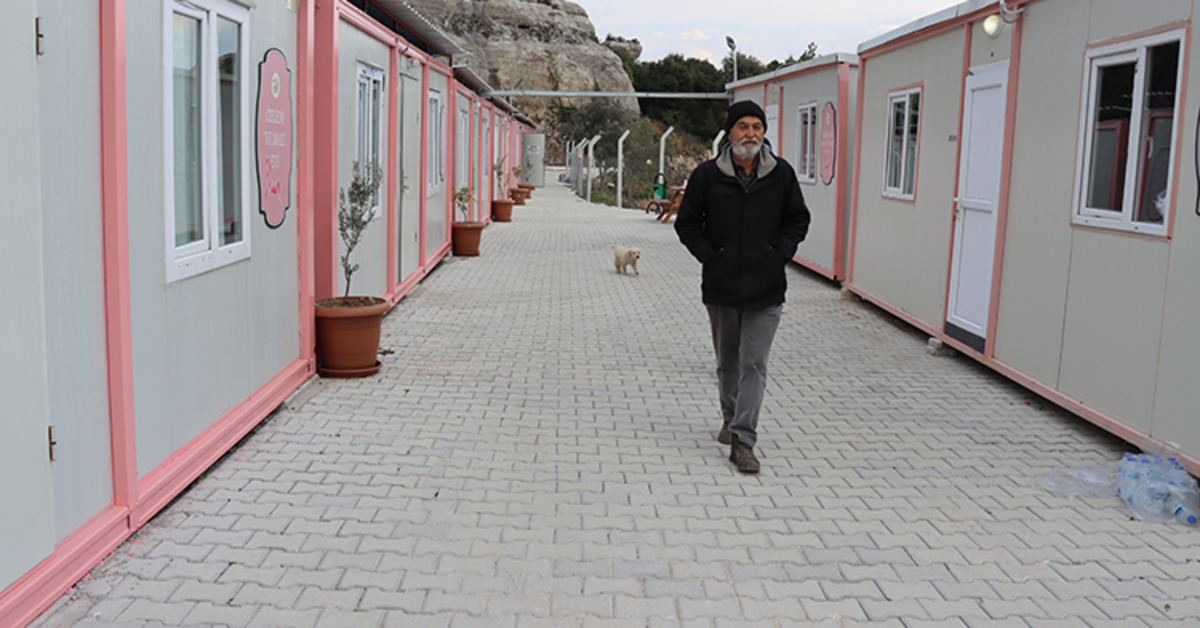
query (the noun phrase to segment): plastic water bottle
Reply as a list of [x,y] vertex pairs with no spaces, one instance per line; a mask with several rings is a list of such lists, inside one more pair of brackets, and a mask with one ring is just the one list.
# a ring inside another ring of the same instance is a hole
[[1185,501],[1183,496],[1195,491],[1196,486],[1194,481],[1183,467],[1173,458],[1167,458],[1168,470],[1166,476],[1169,494],[1165,501],[1165,510],[1181,523],[1194,526],[1198,523],[1197,515]]
[[1178,496],[1171,495],[1166,502],[1166,510],[1178,521],[1187,525],[1194,526],[1198,525],[1198,519],[1196,513],[1191,510]]
[[1139,455],[1133,457],[1128,474],[1129,480],[1125,489],[1124,499],[1139,518],[1154,520],[1162,520],[1170,516],[1165,513],[1165,501],[1169,494],[1161,458],[1155,456]]
[[1118,496],[1131,506],[1133,502],[1133,492],[1138,483],[1138,460],[1133,454],[1126,452],[1119,463],[1119,478],[1116,491]]
[[1152,482],[1143,482],[1134,490],[1132,498],[1132,507],[1141,514],[1149,518],[1160,518],[1164,510],[1167,493]]

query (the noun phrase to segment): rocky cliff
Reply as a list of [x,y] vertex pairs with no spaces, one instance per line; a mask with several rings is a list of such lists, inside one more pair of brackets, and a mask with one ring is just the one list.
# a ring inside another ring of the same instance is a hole
[[[597,39],[594,28],[582,6],[566,0],[406,0],[406,2],[473,54],[454,62],[467,64],[496,90],[512,89],[519,81],[521,90],[591,91],[633,92],[633,86],[618,55]],[[578,98],[513,98],[513,104],[538,123],[543,131],[552,132],[554,124],[554,115],[558,105],[578,105],[583,101]],[[637,111],[636,98],[621,98],[623,105]],[[557,147],[549,147],[552,157]]]

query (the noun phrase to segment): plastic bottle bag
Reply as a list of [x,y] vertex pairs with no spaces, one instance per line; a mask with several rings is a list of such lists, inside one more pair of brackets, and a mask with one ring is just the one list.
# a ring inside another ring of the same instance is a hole
[[1103,469],[1058,469],[1037,476],[1032,480],[1032,484],[1057,496],[1071,498],[1103,496],[1111,495],[1114,489],[1118,484],[1118,480],[1110,471]]
[[1137,455],[1126,453],[1118,463],[1118,479],[1116,493],[1129,507],[1135,517],[1145,520],[1163,522],[1176,521],[1189,525],[1197,525],[1197,514],[1200,510],[1200,492],[1195,481],[1177,461],[1174,457],[1155,454],[1143,454]]

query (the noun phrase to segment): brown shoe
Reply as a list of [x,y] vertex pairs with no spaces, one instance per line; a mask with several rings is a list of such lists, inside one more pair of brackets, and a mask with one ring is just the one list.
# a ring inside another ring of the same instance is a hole
[[730,461],[734,463],[739,472],[746,473],[758,473],[760,469],[760,465],[753,452],[753,447],[742,443],[736,435],[731,435],[731,448]]
[[728,445],[732,443],[732,434],[729,428],[730,422],[724,422],[717,437],[719,443]]

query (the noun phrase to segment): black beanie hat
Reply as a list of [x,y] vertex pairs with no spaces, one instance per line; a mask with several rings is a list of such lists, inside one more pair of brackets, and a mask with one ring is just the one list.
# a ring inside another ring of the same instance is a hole
[[743,100],[731,104],[728,109],[724,129],[727,135],[738,119],[748,116],[753,116],[762,120],[765,132],[767,123],[764,111],[757,103],[747,100]]

